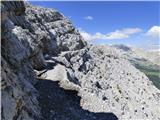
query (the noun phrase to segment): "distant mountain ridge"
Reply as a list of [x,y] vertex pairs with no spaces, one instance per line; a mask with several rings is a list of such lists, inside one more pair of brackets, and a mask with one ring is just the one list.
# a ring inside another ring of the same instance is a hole
[[124,52],[128,52],[126,53],[134,58],[141,59],[145,59],[153,63],[153,64],[160,65],[160,52],[158,51],[146,51],[142,49],[130,47],[129,47],[125,45],[122,44],[118,45],[114,45],[112,46],[123,51]]

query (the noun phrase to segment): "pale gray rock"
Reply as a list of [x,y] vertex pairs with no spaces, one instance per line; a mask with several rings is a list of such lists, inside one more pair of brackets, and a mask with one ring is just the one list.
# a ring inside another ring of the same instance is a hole
[[[2,71],[1,69],[2,77],[2,104],[1,108],[2,112],[2,120],[19,119],[36,119],[40,118],[40,110],[36,96],[38,96],[37,91],[33,86],[32,84],[34,81],[34,75],[28,63],[25,63],[23,66],[22,64],[20,69],[17,65],[17,68],[16,68],[10,64],[6,62],[6,61],[2,56]],[[24,115],[25,113],[25,117]]]
[[[79,33],[73,26],[70,21],[63,16],[63,15],[56,11],[56,10],[39,7],[32,6],[28,4],[28,8],[27,6],[26,11],[27,16],[25,17],[29,20],[27,21],[32,21],[32,25],[35,31],[37,31],[37,29],[39,29],[39,33],[40,35],[42,30],[43,32],[45,29],[45,35],[46,33],[48,34],[47,37],[50,37],[50,41],[53,42],[54,40],[54,42],[51,46],[52,48],[47,51],[51,52],[52,50],[53,54],[56,50],[59,54],[62,51],[68,51],[77,50],[82,48],[86,46],[87,44]],[[48,43],[45,38],[44,41],[44,42]],[[51,47],[46,47],[49,48]],[[54,49],[53,47],[54,45]]]
[[157,62],[160,61],[159,57],[160,57],[159,53],[155,51],[156,52],[153,52],[141,49],[130,47],[123,45],[113,45],[115,46],[111,46],[117,48],[119,51],[120,49],[121,55],[122,53],[125,57],[127,59],[138,69],[146,74],[147,76],[153,83],[159,90],[160,88],[160,64]]
[[[35,81],[36,81],[34,72],[30,62],[29,63],[29,58],[31,55],[30,47],[29,42],[30,41],[26,41],[26,37],[20,36],[17,33],[18,28],[14,24],[10,17],[13,17],[17,15],[24,15],[24,3],[22,2],[5,2],[3,1],[1,5],[3,6],[2,14],[6,14],[6,16],[2,15],[3,19],[2,24],[2,35],[1,48],[2,52],[1,57],[1,61],[2,69],[1,67],[2,87],[2,104],[1,108],[2,112],[2,120],[20,120],[31,119],[29,120],[36,119],[40,119],[41,117],[40,109],[38,105],[38,101],[37,99],[38,93],[36,89],[35,89],[33,85]],[[21,31],[22,33],[23,35],[23,31]]]
[[83,49],[79,51],[69,52],[62,53],[59,57],[61,58],[65,57],[71,65],[71,67],[74,71],[75,76],[80,84],[80,87],[78,95],[81,97],[81,105],[83,108],[93,112],[112,112],[120,119],[159,119],[160,106],[158,98],[158,95],[160,92],[153,84],[145,75],[145,74],[136,69],[118,50],[112,47],[106,46],[93,46],[89,50]]

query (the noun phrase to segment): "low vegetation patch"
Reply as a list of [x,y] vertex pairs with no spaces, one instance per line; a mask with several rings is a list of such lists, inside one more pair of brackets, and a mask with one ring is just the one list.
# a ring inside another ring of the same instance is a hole
[[158,66],[152,65],[136,64],[135,67],[141,71],[146,74],[146,75],[153,83],[159,90],[160,88],[160,67]]

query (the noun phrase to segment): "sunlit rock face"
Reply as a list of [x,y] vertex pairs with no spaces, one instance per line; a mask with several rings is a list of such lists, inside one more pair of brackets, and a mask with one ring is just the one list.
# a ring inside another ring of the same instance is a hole
[[129,61],[116,48],[105,46],[92,46],[87,43],[67,18],[56,10],[33,6],[27,3],[21,1],[17,2],[15,1],[11,2],[3,1],[1,5],[2,23],[2,32],[1,47],[2,51],[1,58],[2,70],[1,68],[2,78],[2,120],[50,120],[54,120],[58,119],[63,120],[96,120],[139,119],[151,119],[156,120],[160,119],[160,92],[144,74],[131,65]]
[[[129,63],[125,56],[121,55],[120,51],[112,47],[106,46],[92,46],[89,50],[83,49],[79,51],[67,52],[63,53],[56,58],[54,58],[67,66],[67,70],[72,76],[74,70],[74,77],[73,75],[74,80],[78,80],[78,83],[74,83],[80,87],[78,90],[81,97],[81,101],[80,103],[83,108],[95,112],[113,112],[120,119],[157,119],[159,116],[159,91],[145,75],[145,74],[141,72]],[[46,72],[48,77],[50,76],[50,71]],[[74,81],[69,80],[73,83]],[[61,86],[63,87],[63,83]]]

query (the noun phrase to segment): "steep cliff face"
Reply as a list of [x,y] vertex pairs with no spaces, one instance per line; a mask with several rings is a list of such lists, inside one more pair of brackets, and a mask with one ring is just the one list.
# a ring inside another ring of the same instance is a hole
[[34,119],[51,120],[55,119],[68,120],[82,120],[86,119],[91,120],[111,120],[122,119],[160,119],[160,91],[156,88],[153,85],[144,74],[131,65],[119,51],[111,47],[103,46],[91,46],[85,41],[67,18],[55,10],[33,6],[27,3],[21,2],[11,2],[3,1],[1,5],[2,25],[2,43],[1,47],[2,51],[1,59],[2,69],[1,68],[2,76],[2,119],[5,120],[29,120]]
[[[13,21],[11,21],[10,17],[20,16],[24,16],[25,12],[25,6],[23,2],[2,2],[1,7],[2,11],[1,16],[2,14],[2,31],[1,48],[2,52],[1,57],[1,61],[2,69],[1,67],[2,81],[2,108],[1,106],[2,114],[2,118],[3,120],[7,120],[32,119],[39,119],[40,117],[40,108],[38,107],[37,94],[38,96],[37,91],[34,87],[33,85],[35,81],[35,75],[33,71],[32,65],[30,61],[30,58],[32,54],[31,47],[31,45],[29,45],[29,38],[26,39],[27,35],[25,38],[20,39],[17,37],[21,37],[16,34],[17,30],[17,28],[22,29],[21,27],[17,26],[14,25]],[[26,30],[21,31],[22,32]]]

